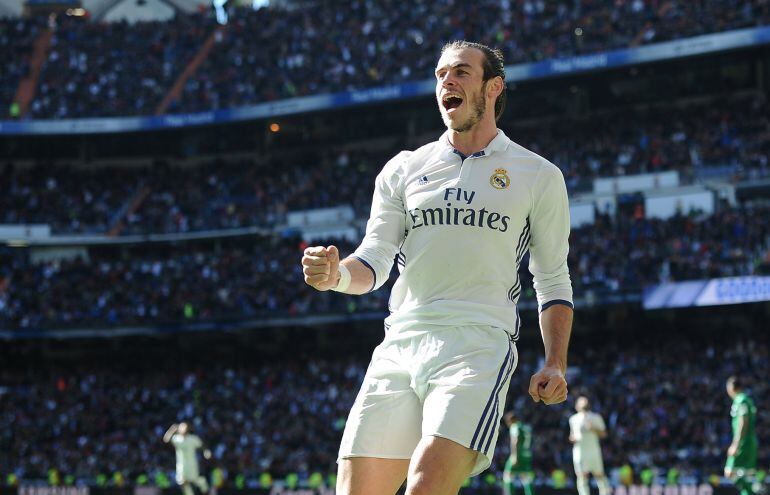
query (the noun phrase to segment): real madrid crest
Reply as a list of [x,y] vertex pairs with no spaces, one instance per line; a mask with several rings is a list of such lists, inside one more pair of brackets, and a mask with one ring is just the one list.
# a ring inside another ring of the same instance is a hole
[[495,170],[495,171],[490,178],[490,183],[494,188],[499,189],[505,189],[509,187],[510,183],[510,178],[507,173],[505,169],[500,168]]

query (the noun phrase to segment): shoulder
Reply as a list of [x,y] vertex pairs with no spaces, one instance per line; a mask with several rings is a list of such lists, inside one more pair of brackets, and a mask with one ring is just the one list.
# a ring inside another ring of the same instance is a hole
[[545,171],[548,173],[561,173],[558,167],[547,159],[535,152],[528,149],[509,139],[508,143],[504,150],[500,151],[502,157],[506,160],[514,161],[530,167],[538,171]]
[[385,176],[400,176],[405,173],[410,156],[414,152],[406,150],[403,150],[387,161],[379,175]]
[[439,140],[426,144],[414,150],[403,150],[391,158],[385,165],[380,173],[381,179],[397,179],[405,177],[411,173],[417,172],[423,164],[431,158],[445,151],[445,147]]
[[508,143],[504,150],[501,150],[495,158],[503,163],[513,167],[517,176],[520,179],[526,180],[535,191],[549,188],[555,185],[565,184],[564,177],[559,167],[547,159],[532,151],[508,139]]

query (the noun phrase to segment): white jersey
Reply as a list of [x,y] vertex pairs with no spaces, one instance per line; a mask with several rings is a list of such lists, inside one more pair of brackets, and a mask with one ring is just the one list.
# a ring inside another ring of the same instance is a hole
[[388,162],[376,179],[372,208],[364,239],[353,255],[371,269],[374,275],[373,291],[387,280],[395,256],[400,275],[392,290],[386,327],[397,326],[401,332],[417,325],[487,325],[504,328],[516,338],[519,326],[517,305],[522,289],[517,270],[525,253],[530,252],[529,268],[533,275],[540,311],[553,304],[572,305],[572,289],[567,266],[568,242],[570,227],[567,192],[562,174],[554,164],[509,140],[501,130],[485,149],[465,158],[450,145],[447,132],[438,140],[411,152],[403,151]]
[[579,412],[571,416],[569,420],[570,430],[570,434],[575,441],[573,445],[574,449],[592,453],[600,453],[600,441],[596,432],[591,430],[596,430],[605,431],[606,427],[603,418],[599,414],[589,411],[585,412]]
[[202,441],[197,435],[191,434],[182,435],[178,434],[174,434],[170,440],[175,449],[176,457],[176,476],[178,482],[190,481],[198,477],[199,473],[198,462],[196,454],[196,450],[202,447]]

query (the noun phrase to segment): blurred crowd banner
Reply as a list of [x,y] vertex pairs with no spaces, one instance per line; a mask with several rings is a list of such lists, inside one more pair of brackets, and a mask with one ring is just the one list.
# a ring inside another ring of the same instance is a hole
[[770,301],[770,276],[747,276],[745,277],[732,277],[716,279],[665,283],[646,289],[643,299],[643,309],[679,308],[684,307],[724,305]]
[[[355,91],[299,97],[237,108],[197,113],[143,117],[97,118],[20,121],[0,121],[0,134],[11,135],[32,135],[91,134],[148,131],[262,119],[392,100],[431,95],[435,89],[435,80],[427,80]],[[519,82],[523,81],[681,58],[761,45],[770,43],[770,25],[729,31],[658,43],[638,47],[515,65],[506,67],[506,78],[508,82]]]
[[[25,486],[19,487],[0,487],[0,495],[181,495],[181,490],[176,487],[162,490],[157,488],[144,486],[135,488],[125,487],[67,487]],[[713,486],[708,483],[698,485],[635,485],[627,486],[621,485],[613,487],[613,495],[737,495],[737,490],[730,486]],[[334,495],[335,490],[331,488],[309,489],[288,489],[280,487],[273,488],[229,489],[212,490],[211,495]],[[497,485],[480,488],[464,488],[459,492],[463,495],[499,495],[502,491]],[[571,488],[565,488],[537,487],[537,495],[575,495],[575,490]],[[598,493],[594,487],[592,493]]]

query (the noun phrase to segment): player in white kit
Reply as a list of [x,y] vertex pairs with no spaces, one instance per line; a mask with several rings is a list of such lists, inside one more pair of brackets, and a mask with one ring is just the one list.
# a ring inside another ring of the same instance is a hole
[[175,450],[176,458],[176,482],[181,486],[184,495],[193,495],[193,485],[197,487],[202,494],[207,494],[209,487],[206,478],[200,475],[197,454],[197,449],[203,449],[203,455],[208,460],[211,456],[210,450],[204,448],[202,440],[196,435],[190,432],[188,423],[183,422],[178,424],[172,424],[163,436],[163,442],[172,444]]
[[362,294],[379,288],[388,278],[395,257],[400,274],[392,290],[384,339],[375,352],[347,422],[339,451],[338,495],[393,495],[406,478],[408,495],[456,494],[466,477],[477,474],[489,466],[494,450],[510,377],[517,363],[516,345],[520,323],[517,305],[522,288],[517,269],[529,249],[545,350],[545,366],[531,378],[529,392],[534,400],[554,405],[567,397],[565,374],[572,319],[572,291],[567,265],[569,218],[567,194],[563,177],[556,165],[512,142],[495,124],[504,107],[504,66],[501,52],[474,43],[456,42],[445,46],[436,68],[436,99],[447,130],[441,138],[416,150],[401,152],[387,163],[378,176],[365,237],[354,253],[341,261],[336,246],[308,247],[302,259],[305,282],[317,289]]
[[584,396],[580,396],[576,401],[576,413],[569,418],[570,433],[569,438],[573,445],[573,462],[577,480],[578,495],[590,495],[588,475],[593,475],[596,481],[601,495],[609,495],[610,487],[604,469],[600,444],[600,439],[607,438],[606,426],[601,415],[590,411],[589,400]]

